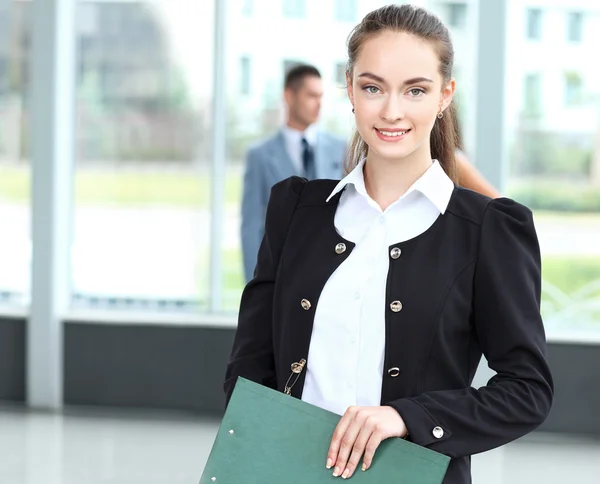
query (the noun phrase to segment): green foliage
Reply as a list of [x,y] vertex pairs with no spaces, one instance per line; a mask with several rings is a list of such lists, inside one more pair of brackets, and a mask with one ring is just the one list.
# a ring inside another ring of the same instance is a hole
[[593,151],[589,139],[568,139],[559,133],[550,132],[524,131],[518,134],[517,142],[513,150],[513,156],[512,171],[514,176],[526,176],[530,175],[541,176],[565,176],[577,179],[582,179],[589,175]]
[[577,183],[566,183],[563,181],[540,181],[532,180],[528,182],[522,182],[512,185],[508,192],[508,195],[533,210],[555,211],[566,212],[577,212],[600,213],[600,188],[585,184]]

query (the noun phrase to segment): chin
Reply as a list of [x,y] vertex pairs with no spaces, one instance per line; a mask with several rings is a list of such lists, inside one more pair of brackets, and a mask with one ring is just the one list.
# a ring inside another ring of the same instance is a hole
[[396,146],[388,144],[377,139],[373,145],[371,145],[373,150],[379,157],[387,159],[400,159],[410,155],[415,151],[414,146],[402,146],[396,145]]

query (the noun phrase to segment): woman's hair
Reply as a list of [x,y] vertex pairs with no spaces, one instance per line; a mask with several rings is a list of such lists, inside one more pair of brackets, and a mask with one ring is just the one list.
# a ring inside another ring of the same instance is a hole
[[[389,5],[371,12],[353,29],[348,38],[347,44],[348,56],[347,73],[351,79],[356,61],[365,42],[382,32],[386,30],[413,35],[431,43],[438,56],[440,73],[444,82],[449,82],[452,77],[454,51],[448,29],[437,16],[422,8],[411,5]],[[456,181],[455,164],[455,150],[457,146],[458,123],[454,103],[450,103],[441,119],[436,119],[430,138],[430,146],[432,158],[438,160],[450,178]],[[357,131],[355,131],[349,148],[346,170],[350,172],[360,161],[367,156],[368,146]]]

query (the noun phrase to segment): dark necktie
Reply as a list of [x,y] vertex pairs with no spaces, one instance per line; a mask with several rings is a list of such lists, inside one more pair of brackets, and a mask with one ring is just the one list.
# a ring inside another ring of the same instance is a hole
[[316,178],[316,174],[314,157],[314,153],[310,146],[305,138],[302,138],[302,159],[303,163],[304,175],[307,179],[312,180]]

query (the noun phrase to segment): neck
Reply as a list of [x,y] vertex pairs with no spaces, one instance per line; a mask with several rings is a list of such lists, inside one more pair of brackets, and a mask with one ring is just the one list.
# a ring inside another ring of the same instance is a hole
[[399,198],[406,193],[409,188],[429,169],[432,163],[431,157],[429,153],[422,154],[414,153],[400,160],[396,159],[388,159],[369,154],[364,169],[365,186],[368,194],[381,208],[384,211]]
[[299,120],[289,117],[287,121],[287,126],[298,131],[304,132],[310,125],[303,122]]

